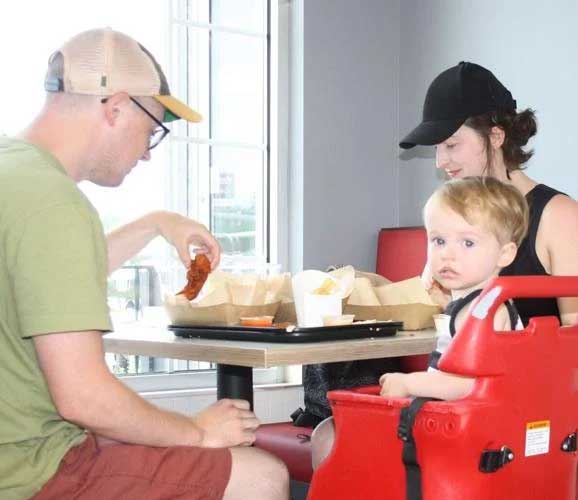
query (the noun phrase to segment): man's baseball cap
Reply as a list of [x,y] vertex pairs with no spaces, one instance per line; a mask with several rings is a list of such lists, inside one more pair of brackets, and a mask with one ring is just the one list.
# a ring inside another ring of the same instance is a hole
[[126,35],[108,28],[85,31],[76,35],[50,56],[44,85],[47,92],[65,92],[106,97],[119,92],[125,92],[134,97],[153,97],[165,108],[164,123],[182,118],[190,122],[198,122],[203,119],[200,114],[172,96],[165,76],[160,66],[149,51],[133,39]]
[[400,148],[409,149],[417,145],[435,145],[444,141],[454,134],[468,118],[497,110],[516,111],[516,103],[509,90],[504,87],[490,71],[479,65],[469,62],[460,62],[459,64],[446,70],[436,77],[428,88],[423,108],[423,115],[422,122],[399,143]]

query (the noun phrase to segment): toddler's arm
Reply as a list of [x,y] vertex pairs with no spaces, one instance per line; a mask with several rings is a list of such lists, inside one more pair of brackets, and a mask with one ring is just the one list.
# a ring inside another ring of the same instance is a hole
[[439,371],[429,371],[427,372],[416,372],[407,374],[401,373],[385,373],[380,379],[381,391],[381,395],[385,397],[406,397],[410,396],[423,397],[432,397],[444,400],[453,400],[463,398],[472,390],[475,378],[464,377]]

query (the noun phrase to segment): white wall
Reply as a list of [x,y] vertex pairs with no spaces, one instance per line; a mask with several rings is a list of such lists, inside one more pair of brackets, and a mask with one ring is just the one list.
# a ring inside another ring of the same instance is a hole
[[292,143],[289,233],[291,270],[310,268],[322,269],[329,264],[351,264],[371,271],[375,266],[376,234],[380,227],[421,224],[421,207],[442,177],[436,172],[433,148],[415,148],[405,153],[397,147],[400,139],[420,121],[422,104],[429,83],[438,73],[462,60],[471,60],[491,69],[512,92],[521,110],[529,106],[537,111],[539,133],[530,143],[536,154],[528,165],[528,175],[578,198],[577,165],[573,152],[578,133],[573,117],[578,115],[578,3],[574,0],[484,0],[291,0],[293,14],[298,13],[298,21],[293,23],[292,114]]
[[[490,69],[509,89],[518,103],[518,109],[532,108],[537,111],[539,131],[531,143],[536,155],[528,164],[528,175],[578,198],[578,161],[573,153],[578,137],[578,130],[574,117],[578,115],[578,34],[575,26],[578,15],[578,3],[574,0],[555,0],[549,3],[538,0],[493,0],[477,1],[455,0],[402,0],[401,5],[400,98],[400,137],[420,122],[421,110],[427,86],[438,73],[462,60],[474,61]],[[434,169],[433,148],[417,148],[417,152],[399,153],[400,225],[410,225],[420,222],[421,206],[438,181]]]
[[397,126],[399,30],[399,1],[365,0],[354,2],[347,0],[297,0],[292,2],[295,11],[301,10],[303,21],[301,82],[303,104],[302,123],[292,123],[292,130],[297,130],[298,137],[293,137],[291,216],[291,264],[292,270],[307,268],[322,269],[331,264],[352,264],[364,269],[375,269],[376,234],[379,227],[397,225],[397,182],[396,178]]

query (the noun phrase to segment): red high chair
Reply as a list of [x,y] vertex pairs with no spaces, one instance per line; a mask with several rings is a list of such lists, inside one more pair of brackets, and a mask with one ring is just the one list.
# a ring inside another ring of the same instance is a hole
[[[413,431],[421,473],[421,490],[424,500],[538,499],[575,500],[577,474],[576,431],[578,427],[578,326],[561,327],[555,317],[534,317],[524,331],[499,333],[493,332],[493,317],[498,305],[513,297],[578,297],[578,277],[524,277],[495,278],[486,288],[440,362],[440,370],[477,378],[472,393],[459,401],[428,401],[417,414]],[[334,391],[329,394],[336,426],[336,441],[331,453],[314,474],[308,499],[406,500],[406,468],[402,462],[402,441],[396,436],[401,408],[409,404],[409,399],[386,399],[379,396],[378,387],[352,391]]]

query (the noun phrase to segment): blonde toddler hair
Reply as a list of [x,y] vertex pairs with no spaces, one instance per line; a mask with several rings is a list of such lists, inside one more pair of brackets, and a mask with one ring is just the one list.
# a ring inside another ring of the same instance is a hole
[[504,183],[492,177],[467,177],[446,182],[435,191],[427,202],[426,207],[435,200],[462,216],[470,225],[483,224],[489,231],[493,233],[501,244],[513,242],[519,247],[528,230],[529,212],[528,205],[523,195],[514,187]]

